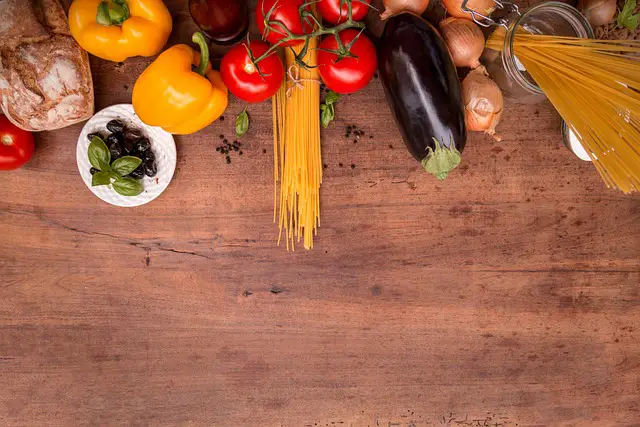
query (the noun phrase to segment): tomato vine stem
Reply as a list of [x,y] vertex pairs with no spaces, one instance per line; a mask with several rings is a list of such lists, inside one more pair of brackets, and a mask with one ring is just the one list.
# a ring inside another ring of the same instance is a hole
[[[284,46],[293,50],[289,42],[304,41],[304,45],[299,53],[295,53],[296,63],[305,68],[314,68],[307,64],[303,60],[308,51],[309,43],[312,38],[328,35],[335,37],[339,50],[331,51],[337,55],[339,59],[349,56],[353,56],[349,50],[352,44],[345,46],[340,39],[339,33],[344,30],[353,28],[361,30],[360,33],[365,29],[365,23],[353,20],[352,2],[357,0],[341,0],[340,5],[347,4],[347,18],[344,22],[332,27],[327,27],[323,26],[321,20],[306,8],[319,0],[303,3],[299,9],[300,18],[303,23],[312,21],[314,27],[314,31],[308,34],[294,34],[280,20],[271,20],[270,18],[278,4],[277,0],[266,14],[263,9],[265,30],[262,36],[264,40],[270,30],[285,36],[269,47],[267,51],[255,59],[250,53],[252,61],[258,69],[257,64],[264,59],[275,53],[277,48]],[[248,41],[249,47],[245,46],[250,52],[250,42]]]

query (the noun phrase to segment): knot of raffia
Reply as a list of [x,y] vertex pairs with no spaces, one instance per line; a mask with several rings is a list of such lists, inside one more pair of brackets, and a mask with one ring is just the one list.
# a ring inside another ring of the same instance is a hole
[[291,64],[287,72],[288,78],[292,83],[288,88],[286,94],[287,98],[291,97],[292,93],[294,89],[304,89],[303,82],[313,82],[321,84],[321,81],[316,79],[300,78],[300,67],[296,64]]

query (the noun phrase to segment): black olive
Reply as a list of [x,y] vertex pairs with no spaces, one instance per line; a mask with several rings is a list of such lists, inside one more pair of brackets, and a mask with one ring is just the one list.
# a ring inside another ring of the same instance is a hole
[[108,136],[106,141],[108,146],[112,145],[113,143],[117,143],[121,144],[124,142],[124,138],[122,134],[120,133],[114,133]]
[[130,173],[130,176],[135,179],[140,179],[144,178],[145,173],[144,168],[142,163],[140,166]]
[[135,150],[135,146],[133,142],[129,140],[125,140],[123,144],[122,145],[123,151],[125,155],[129,155],[133,154]]
[[145,173],[148,177],[152,177],[156,176],[157,172],[157,166],[154,160],[145,162],[144,171]]
[[101,133],[97,132],[95,132],[87,135],[88,140],[91,141],[94,137],[98,137],[104,141],[104,137]]
[[122,148],[119,143],[115,142],[116,143],[111,144],[109,148],[112,160],[114,160],[122,156]]
[[136,142],[136,147],[138,152],[143,153],[150,149],[150,142],[148,138],[143,137],[143,138],[138,139]]
[[97,172],[98,172],[98,169],[97,169],[93,167],[91,167],[90,170],[90,174],[93,175]]
[[151,160],[151,161],[155,160],[155,156],[154,152],[150,149],[142,153],[142,158],[144,161],[148,161]]
[[124,130],[124,137],[127,139],[133,140],[137,140],[143,137],[143,136],[140,130],[134,129],[128,129],[128,128]]
[[120,133],[124,131],[125,127],[124,123],[119,120],[116,119],[109,121],[106,126],[109,131],[113,133]]

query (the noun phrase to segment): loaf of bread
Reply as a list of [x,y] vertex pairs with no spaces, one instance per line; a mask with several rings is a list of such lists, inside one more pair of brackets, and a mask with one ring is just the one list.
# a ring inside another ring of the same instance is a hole
[[70,34],[65,13],[59,0],[0,0],[0,95],[0,106],[7,117],[18,126],[28,131],[41,131],[58,129],[90,118],[94,110],[93,86],[89,62],[87,53],[80,48]]

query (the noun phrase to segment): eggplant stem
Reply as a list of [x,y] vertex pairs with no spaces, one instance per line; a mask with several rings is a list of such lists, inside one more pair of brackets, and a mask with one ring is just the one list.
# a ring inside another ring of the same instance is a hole
[[435,151],[430,147],[427,148],[428,153],[426,157],[420,162],[425,170],[435,176],[437,179],[442,180],[446,178],[449,172],[457,167],[461,161],[461,155],[455,146],[452,136],[450,146],[446,147],[442,144],[434,137]]

